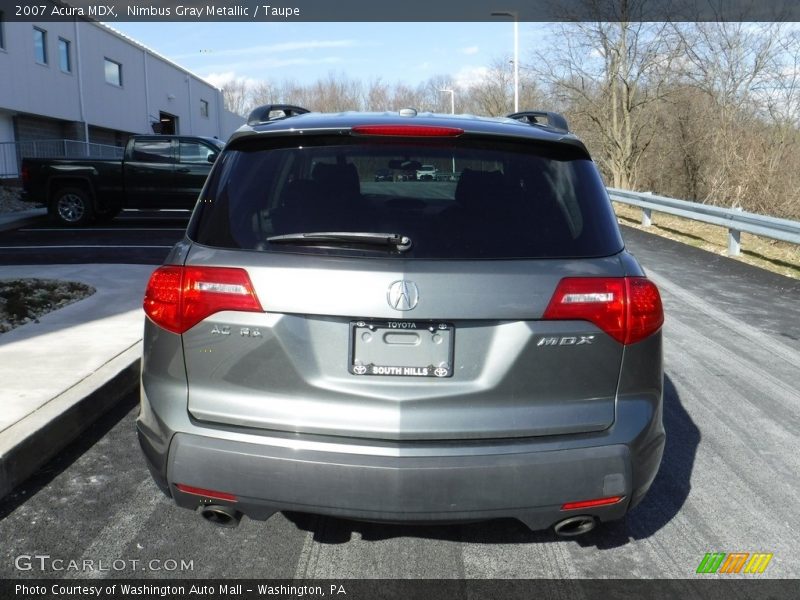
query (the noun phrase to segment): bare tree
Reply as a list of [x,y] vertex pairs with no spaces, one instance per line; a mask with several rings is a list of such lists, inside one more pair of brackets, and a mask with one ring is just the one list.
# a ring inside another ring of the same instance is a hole
[[663,99],[669,90],[673,64],[680,53],[679,39],[669,24],[635,22],[637,3],[620,1],[620,21],[588,23],[563,23],[555,27],[558,43],[551,45],[547,52],[539,53],[531,66],[551,87],[552,92],[587,131],[582,133],[595,144],[597,158],[615,187],[630,188],[637,185],[640,160],[656,135],[653,112],[647,108]]
[[264,80],[256,82],[252,85],[249,91],[249,98],[252,105],[257,106],[267,104],[279,104],[285,102],[281,94],[281,89],[269,81]]
[[308,108],[323,112],[334,112],[350,110],[359,110],[361,106],[361,100],[363,96],[362,85],[359,81],[349,79],[346,75],[331,73],[324,79],[317,80],[310,88],[311,96]]
[[391,110],[392,106],[390,90],[388,85],[379,78],[368,83],[364,99],[364,105],[366,110],[375,111],[380,111]]
[[246,79],[242,78],[236,78],[225,82],[222,86],[222,90],[225,108],[232,112],[246,117],[251,107],[249,96],[249,87]]
[[780,131],[770,127],[770,113],[777,114],[782,104],[775,93],[789,90],[781,59],[783,45],[787,43],[781,23],[750,23],[704,22],[685,25],[676,29],[686,50],[680,72],[684,80],[707,97],[713,109],[700,120],[692,124],[708,133],[705,147],[707,154],[703,170],[705,201],[732,206],[753,206],[761,204],[758,198],[770,184],[770,179],[763,180],[764,170],[774,173],[781,167],[773,162],[776,154],[766,155],[767,148],[774,145],[769,138]]
[[396,83],[391,91],[392,97],[392,108],[397,109],[407,107],[423,109],[422,95],[421,90],[413,88],[404,83]]
[[472,85],[468,90],[474,113],[490,116],[503,116],[513,112],[514,83],[513,66],[507,57],[501,57],[494,60],[490,66],[487,74],[480,83]]

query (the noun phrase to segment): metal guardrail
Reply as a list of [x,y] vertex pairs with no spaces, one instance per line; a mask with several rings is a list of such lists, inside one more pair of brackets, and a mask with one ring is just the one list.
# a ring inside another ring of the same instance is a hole
[[608,188],[609,197],[614,201],[642,208],[642,224],[650,227],[652,220],[652,212],[656,211],[728,228],[728,256],[739,256],[741,248],[741,232],[797,244],[800,244],[800,222],[766,216],[735,209],[725,208],[697,203],[646,193]]
[[65,139],[54,139],[50,140],[38,140],[11,142],[0,142],[0,177],[18,177],[20,165],[23,158],[101,158],[122,159],[124,152],[124,148],[116,146]]

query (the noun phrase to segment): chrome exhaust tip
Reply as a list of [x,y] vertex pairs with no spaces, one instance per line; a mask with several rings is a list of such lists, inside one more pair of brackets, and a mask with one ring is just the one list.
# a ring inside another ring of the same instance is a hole
[[554,530],[557,535],[564,537],[572,537],[584,534],[593,530],[596,525],[596,518],[588,515],[581,515],[568,518],[558,522],[554,526]]
[[234,528],[238,526],[242,516],[239,512],[227,506],[221,505],[206,505],[199,508],[200,515],[207,521],[221,527]]

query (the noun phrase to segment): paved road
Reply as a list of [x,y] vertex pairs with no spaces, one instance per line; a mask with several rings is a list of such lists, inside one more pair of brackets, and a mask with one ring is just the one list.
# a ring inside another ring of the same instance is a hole
[[[215,528],[191,512],[174,507],[154,486],[140,457],[133,426],[136,411],[134,396],[3,504],[0,513],[0,577],[76,576],[320,578],[369,577],[445,578],[592,577],[691,578],[705,552],[770,552],[775,555],[764,577],[800,578],[797,503],[800,492],[800,315],[800,283],[633,230],[625,230],[627,242],[662,289],[668,317],[665,325],[666,379],[665,418],[668,440],[662,468],[647,498],[623,521],[606,525],[573,541],[556,538],[548,532],[531,533],[514,521],[431,527],[366,524],[325,517],[282,514],[262,523],[244,519],[238,529]],[[107,572],[16,570],[14,557],[39,554],[67,560],[126,561],[123,570]],[[191,571],[140,570],[144,566],[174,565],[169,560],[191,562]]]
[[71,229],[51,226],[44,222],[40,225],[0,233],[0,264],[78,264],[101,263],[148,264],[156,265],[162,263],[169,250],[182,236],[190,214],[186,211],[124,211],[120,216],[103,226]]

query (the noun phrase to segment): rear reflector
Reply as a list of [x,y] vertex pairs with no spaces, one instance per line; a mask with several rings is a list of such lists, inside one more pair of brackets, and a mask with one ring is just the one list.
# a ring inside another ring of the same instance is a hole
[[583,501],[569,502],[562,505],[561,510],[572,510],[589,508],[610,505],[620,502],[623,498],[623,496],[613,496],[604,498]]
[[351,132],[362,135],[385,136],[400,137],[453,137],[458,136],[464,133],[463,129],[458,128],[435,126],[413,125],[366,125],[362,126],[356,126],[352,128]]
[[176,488],[181,492],[213,499],[228,501],[233,502],[237,502],[237,497],[234,495],[229,493],[195,487],[182,484],[176,484]]
[[591,322],[620,343],[632,344],[642,340],[658,331],[664,322],[663,309],[657,286],[644,277],[609,278],[595,277],[586,278],[565,278],[560,281],[543,316],[547,320],[583,320]]
[[145,313],[154,323],[171,332],[181,334],[212,314],[227,310],[251,312],[264,312],[255,293],[250,279],[245,269],[218,267],[197,267],[163,266],[155,271],[151,276],[145,293],[144,304]]

